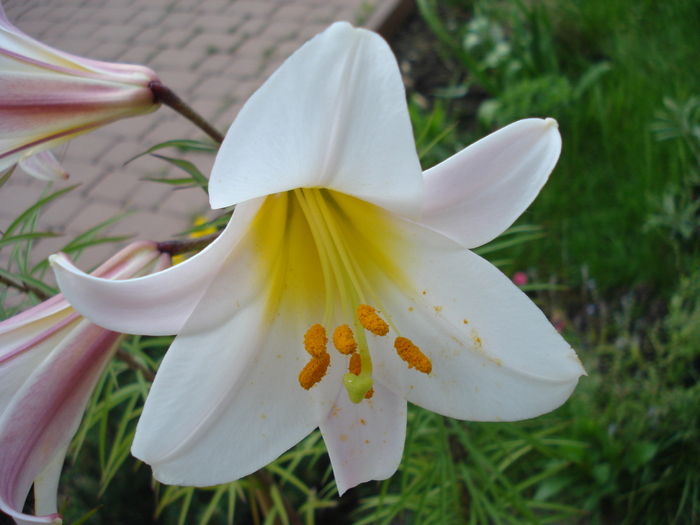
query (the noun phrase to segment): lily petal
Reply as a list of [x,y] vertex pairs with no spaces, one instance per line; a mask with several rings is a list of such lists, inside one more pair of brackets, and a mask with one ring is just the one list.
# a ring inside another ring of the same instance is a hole
[[[28,523],[60,523],[60,518],[55,514],[32,518],[21,513],[24,501],[35,479],[44,469],[46,465],[55,462],[57,453],[64,453],[77,429],[94,386],[121,341],[121,334],[106,331],[84,320],[79,322],[66,338],[37,369],[23,385],[0,417],[0,447],[3,451],[3,460],[0,470],[0,508],[10,516]],[[49,475],[48,484],[53,484],[55,473],[44,472]],[[46,502],[42,497],[42,506],[46,507]]]
[[210,181],[210,200],[213,208],[220,208],[261,196],[298,188],[325,187],[360,198],[401,215],[417,219],[422,210],[422,183],[421,170],[417,157],[400,72],[389,47],[381,37],[368,31],[353,29],[348,23],[336,23],[293,54],[247,102],[230,128],[217,156]]
[[86,132],[119,119],[150,112],[159,108],[149,84],[157,79],[155,73],[146,67],[105,63],[79,57],[59,51],[37,41],[20,31],[11,24],[0,6],[0,170],[6,169],[24,158],[46,150]]
[[403,327],[401,335],[411,339],[432,362],[432,372],[427,375],[408,368],[395,352],[388,338],[374,338],[378,349],[375,368],[376,378],[395,393],[415,404],[441,414],[463,420],[496,421],[528,419],[550,411],[564,403],[585,371],[573,350],[526,295],[495,267],[475,254],[427,228],[405,221],[405,237],[414,239],[419,248],[405,257],[402,267],[414,289],[396,286],[383,296],[384,307],[397,327]]
[[224,260],[235,246],[258,210],[262,200],[239,205],[234,213],[236,220],[232,220],[219,237],[200,253],[177,265],[157,273],[135,279],[117,280],[96,277],[80,271],[65,254],[52,255],[49,259],[54,270],[58,284],[66,298],[76,310],[95,323],[108,329],[124,333],[135,333],[145,335],[171,335],[179,332],[203,295]]
[[51,151],[48,150],[26,157],[19,161],[19,166],[28,174],[40,180],[51,181],[65,180],[69,178],[69,174],[65,171]]
[[[276,286],[269,267],[280,260],[295,260],[295,254],[271,253],[262,260],[257,252],[260,231],[252,231],[227,258],[198,305],[168,351],[160,367],[140,419],[132,448],[133,455],[151,465],[156,479],[164,483],[208,486],[225,482],[250,474],[276,458],[317,427],[331,407],[341,388],[347,357],[333,354],[328,376],[308,391],[301,388],[297,377],[309,358],[303,347],[303,335],[313,319],[323,317],[323,306],[320,300],[314,305],[289,305],[283,297],[280,308],[298,313],[290,316],[277,316],[270,306],[270,298]],[[272,230],[266,242],[271,246],[284,246],[278,236],[286,233]],[[304,248],[289,242],[291,250]],[[295,284],[300,287],[309,286],[306,281]],[[281,220],[286,212],[280,208]]]
[[514,123],[484,138],[425,172],[425,205],[421,222],[455,240],[469,249],[480,246],[492,240],[502,233],[527,209],[546,182],[558,159],[561,149],[561,139],[556,121],[552,119],[526,119]]
[[329,453],[339,494],[342,495],[346,490],[366,481],[387,479],[395,473],[401,461],[405,441],[407,410],[406,400],[396,395],[379,383],[375,383],[373,397],[358,404],[351,403],[345,390],[340,392],[331,411],[321,423],[320,428]]

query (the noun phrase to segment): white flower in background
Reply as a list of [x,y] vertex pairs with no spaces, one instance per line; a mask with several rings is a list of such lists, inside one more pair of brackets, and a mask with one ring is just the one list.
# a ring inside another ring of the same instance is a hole
[[[149,86],[151,82],[159,80],[154,72],[143,66],[106,63],[76,56],[56,50],[28,36],[13,26],[0,5],[0,171],[82,134],[117,120],[150,112],[159,107]],[[52,166],[55,161],[44,156],[30,163],[27,172],[40,178],[64,178],[66,173]]]
[[535,305],[503,273],[467,249],[489,242],[505,230],[534,200],[556,162],[562,145],[555,120],[532,119],[514,123],[473,145],[425,173],[420,171],[398,66],[387,44],[373,33],[339,22],[301,48],[248,101],[231,127],[217,157],[209,185],[212,208],[238,205],[225,232],[203,252],[162,273],[129,281],[109,281],[85,275],[59,255],[52,258],[60,286],[75,308],[97,323],[114,330],[142,334],[178,334],[160,368],[140,420],[131,452],[153,467],[155,478],[169,484],[208,486],[238,479],[266,465],[319,426],[326,442],[340,493],[361,482],[392,476],[400,463],[405,435],[407,401],[457,419],[498,421],[527,419],[555,409],[568,398],[584,371],[574,352]]
[[[37,523],[62,523],[57,511],[56,496],[59,479],[67,449],[80,423],[84,411],[96,384],[121,343],[123,335],[100,327],[81,317],[60,294],[40,304],[0,323],[0,459],[0,509],[13,518],[18,525]],[[162,269],[170,265],[170,257],[159,252],[155,243],[141,242],[130,245],[94,271],[93,275],[106,279],[125,279]],[[22,514],[23,506],[32,484],[34,484],[36,516]]]

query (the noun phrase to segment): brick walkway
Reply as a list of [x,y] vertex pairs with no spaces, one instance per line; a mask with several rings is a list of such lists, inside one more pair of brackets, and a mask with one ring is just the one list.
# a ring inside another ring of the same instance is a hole
[[[394,0],[4,0],[4,6],[9,19],[24,32],[58,49],[95,59],[149,65],[163,82],[220,130],[225,131],[247,98],[291,53],[334,21],[344,20],[376,30],[397,5]],[[70,174],[69,182],[54,184],[55,189],[79,182],[79,188],[47,207],[39,222],[39,230],[59,232],[64,236],[40,241],[35,250],[36,261],[58,250],[73,237],[114,216],[131,210],[135,213],[104,231],[110,235],[134,235],[134,239],[165,240],[189,227],[195,215],[209,211],[207,198],[200,189],[172,190],[170,186],[142,180],[147,177],[178,173],[158,158],[142,157],[124,167],[123,163],[154,144],[173,139],[204,139],[203,132],[165,106],[150,115],[124,120],[78,138],[53,151]],[[0,191],[0,231],[42,195],[46,185],[18,171]],[[115,251],[113,245],[87,249],[79,264],[85,269],[99,263]],[[207,176],[213,163],[213,156],[188,156]]]

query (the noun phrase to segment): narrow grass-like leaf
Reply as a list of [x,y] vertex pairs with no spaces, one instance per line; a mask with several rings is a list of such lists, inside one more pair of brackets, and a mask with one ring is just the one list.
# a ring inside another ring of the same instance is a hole
[[155,145],[143,152],[128,160],[124,163],[125,165],[136,159],[158,150],[170,147],[178,148],[182,151],[194,151],[215,152],[219,149],[216,145],[198,141],[190,140],[171,140]]
[[194,183],[202,187],[204,191],[208,193],[208,180],[199,170],[194,164],[186,160],[163,156],[162,155],[152,154],[152,156],[159,158],[181,169],[190,175]]
[[74,185],[62,189],[50,194],[47,196],[42,198],[28,208],[17,217],[4,232],[5,236],[12,234],[23,222],[31,217],[35,213],[39,211],[47,204],[67,193],[75,189],[79,185]]

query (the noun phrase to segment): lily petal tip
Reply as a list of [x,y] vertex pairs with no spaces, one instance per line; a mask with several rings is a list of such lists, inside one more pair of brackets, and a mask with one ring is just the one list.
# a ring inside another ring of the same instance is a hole
[[558,123],[555,119],[551,118],[546,118],[544,121],[546,126],[551,127],[558,129],[559,128]]

